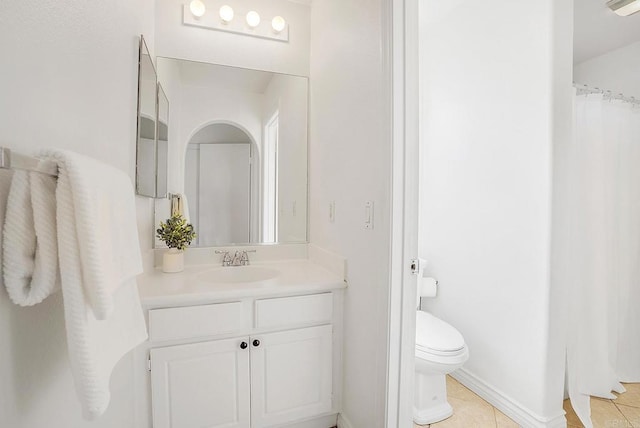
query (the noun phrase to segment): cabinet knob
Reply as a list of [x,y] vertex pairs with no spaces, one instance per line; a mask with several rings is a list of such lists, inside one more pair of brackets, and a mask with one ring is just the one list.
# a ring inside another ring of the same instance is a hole
[[256,338],[253,342],[253,346],[256,347],[258,347],[260,345],[260,341],[257,339]]
[[249,346],[248,345],[247,343],[243,341],[244,342],[241,342],[240,347],[241,349],[245,349]]

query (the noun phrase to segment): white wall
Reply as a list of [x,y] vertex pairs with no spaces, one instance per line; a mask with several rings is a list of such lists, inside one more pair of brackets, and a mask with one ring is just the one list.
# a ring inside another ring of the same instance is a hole
[[[137,94],[138,37],[141,33],[148,37],[149,47],[153,51],[153,2],[149,0],[117,0],[106,2],[80,2],[68,0],[23,1],[0,1],[0,51],[2,55],[2,70],[0,84],[0,143],[27,154],[45,147],[60,147],[98,158],[134,176]],[[20,308],[9,301],[4,286],[0,286],[0,426],[13,428],[58,427],[133,427],[134,397],[131,382],[132,360],[126,356],[117,367],[111,382],[112,398],[110,407],[101,419],[91,424],[83,422],[68,363],[61,293],[32,308]],[[151,199],[139,198],[138,203],[142,245],[145,250],[146,261],[151,262]],[[8,176],[3,172],[0,181],[0,212],[4,213]]]
[[628,97],[634,96],[640,100],[640,41],[637,42],[575,65],[574,72],[574,82],[600,88],[606,90],[610,90],[615,94],[622,93]]
[[[184,0],[158,0],[156,7],[156,55],[161,56],[271,71],[307,76],[309,71],[309,6],[286,0],[272,0],[268,2],[252,0],[235,0],[232,5],[236,13],[236,19],[243,19],[247,11],[254,9],[260,14],[263,20],[270,20],[277,15],[283,16],[289,25],[289,43],[182,25],[182,21]],[[207,8],[207,13],[217,14],[224,2],[215,0],[202,0]]]
[[470,357],[463,370],[486,388],[502,398],[501,406],[510,401],[535,420],[562,418],[562,387],[564,368],[563,325],[557,323],[557,309],[550,300],[562,295],[550,286],[551,262],[552,165],[554,144],[565,139],[570,128],[571,42],[571,1],[514,2],[507,0],[491,0],[478,3],[429,1],[420,2],[420,150],[420,255],[428,260],[427,273],[440,282],[437,299],[422,299],[426,309],[455,326],[464,336],[470,351]]
[[[344,304],[344,354],[343,413],[353,427],[384,427],[386,369],[387,315],[389,286],[391,149],[389,99],[390,76],[385,56],[387,39],[382,29],[388,2],[381,0],[325,0],[314,2],[311,10],[310,136],[310,239],[312,243],[347,257],[348,286]],[[375,202],[374,227],[371,231],[364,228],[365,204],[368,200]],[[335,200],[335,223],[328,222],[329,204]]]

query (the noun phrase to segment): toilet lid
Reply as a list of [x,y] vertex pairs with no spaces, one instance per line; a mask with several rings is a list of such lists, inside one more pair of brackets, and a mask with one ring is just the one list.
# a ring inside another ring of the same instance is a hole
[[444,352],[449,352],[458,351],[465,346],[464,338],[455,328],[434,316],[424,311],[417,311],[416,322],[416,345],[419,347]]

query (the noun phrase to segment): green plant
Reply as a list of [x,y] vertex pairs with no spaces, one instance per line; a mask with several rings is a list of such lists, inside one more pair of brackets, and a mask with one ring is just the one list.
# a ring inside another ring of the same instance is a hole
[[180,250],[184,250],[196,236],[193,226],[184,219],[181,214],[176,214],[164,222],[160,222],[160,226],[156,231],[156,236],[165,243],[170,248],[175,248]]

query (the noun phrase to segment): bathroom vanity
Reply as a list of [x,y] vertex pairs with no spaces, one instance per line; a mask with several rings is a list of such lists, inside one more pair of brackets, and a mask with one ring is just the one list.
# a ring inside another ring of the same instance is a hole
[[138,408],[148,410],[139,416],[137,425],[157,428],[212,427],[272,427],[289,426],[315,428],[334,427],[340,407],[342,322],[342,294],[346,285],[343,277],[305,259],[256,263],[249,266],[223,267],[216,265],[187,266],[184,272],[164,275],[159,269],[139,277],[138,282],[150,339],[136,351],[137,367],[147,368],[136,372],[140,389],[136,395],[144,402]]

